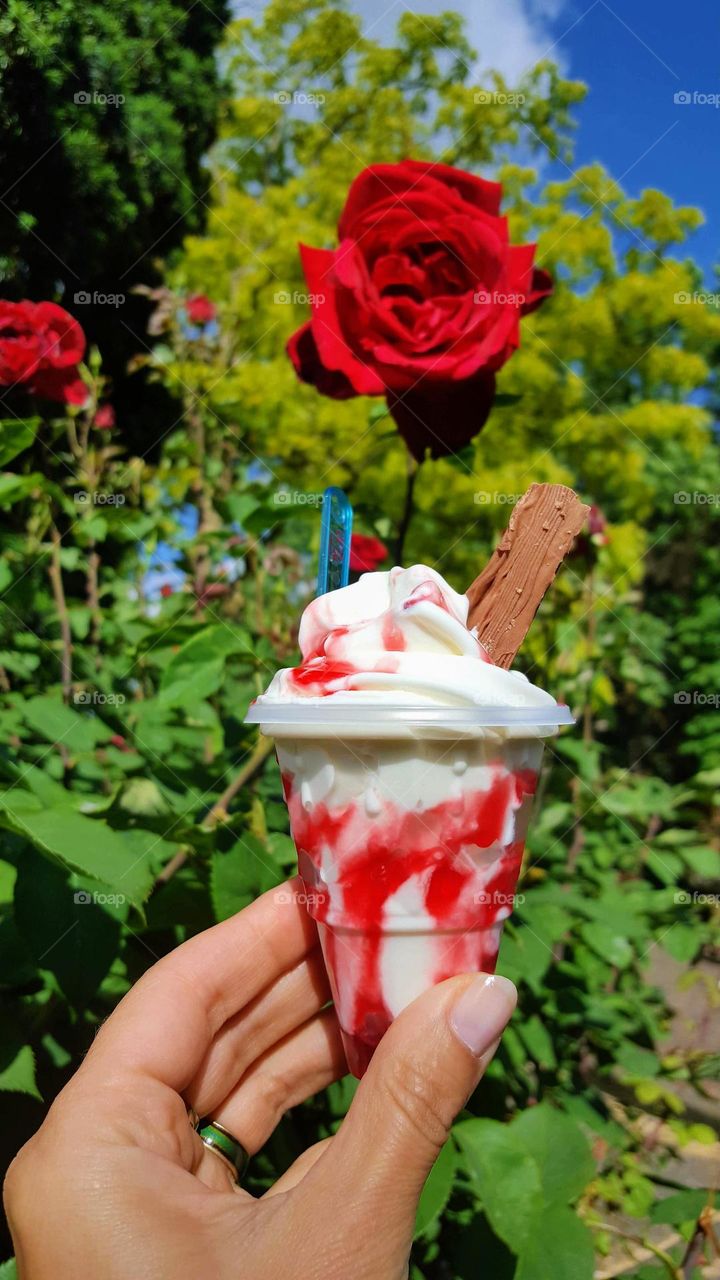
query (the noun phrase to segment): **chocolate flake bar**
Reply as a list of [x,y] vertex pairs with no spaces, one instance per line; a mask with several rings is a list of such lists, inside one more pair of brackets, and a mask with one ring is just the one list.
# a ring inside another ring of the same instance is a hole
[[538,608],[562,561],[585,522],[589,509],[570,488],[560,484],[533,484],[515,507],[508,526],[486,567],[466,591],[470,604],[467,627],[476,628],[479,639],[496,665],[508,670],[527,633]]

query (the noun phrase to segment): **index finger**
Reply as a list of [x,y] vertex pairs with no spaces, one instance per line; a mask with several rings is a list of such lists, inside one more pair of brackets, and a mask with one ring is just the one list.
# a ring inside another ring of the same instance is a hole
[[186,942],[151,968],[124,998],[98,1034],[82,1071],[101,1072],[106,1082],[129,1071],[142,1072],[181,1092],[189,1085],[213,1039],[225,1021],[318,945],[315,926],[298,896],[303,884],[298,877],[269,891],[233,917]]

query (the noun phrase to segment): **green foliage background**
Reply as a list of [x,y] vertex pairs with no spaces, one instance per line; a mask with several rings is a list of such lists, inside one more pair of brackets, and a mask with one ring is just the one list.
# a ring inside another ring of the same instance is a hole
[[[688,1142],[713,1138],[684,1106],[718,1065],[710,1054],[668,1041],[665,996],[648,983],[649,954],[668,953],[702,981],[692,962],[715,955],[719,861],[716,807],[720,789],[718,457],[711,412],[720,319],[708,306],[682,300],[700,281],[683,243],[700,218],[656,190],[631,198],[598,166],[572,171],[572,109],[585,90],[543,63],[517,85],[473,82],[460,19],[402,16],[392,48],[363,37],[357,17],[325,0],[295,1],[229,27],[221,64],[235,87],[211,161],[212,193],[207,228],[169,262],[152,338],[143,343],[136,366],[178,398],[177,420],[152,463],[123,447],[123,423],[111,438],[91,429],[91,410],[71,420],[9,416],[2,425],[1,707],[0,968],[5,1010],[0,1085],[9,1098],[5,1134],[20,1141],[77,1063],[98,1024],[155,957],[243,905],[291,872],[294,856],[274,762],[242,721],[248,702],[295,653],[294,621],[311,590],[319,523],[314,498],[330,482],[350,491],[361,530],[394,542],[405,498],[407,456],[380,402],[324,400],[296,382],[283,343],[307,313],[296,241],[330,247],[349,181],[367,163],[424,155],[502,177],[515,242],[538,238],[540,259],[558,282],[553,301],[524,321],[522,348],[499,378],[503,399],[481,435],[461,455],[420,467],[404,560],[431,563],[463,590],[486,558],[515,498],[534,480],[563,480],[604,511],[608,540],[585,540],[546,600],[520,658],[533,680],[569,701],[579,726],[549,746],[521,892],[525,898],[506,928],[499,967],[520,985],[520,1009],[478,1096],[470,1101],[428,1183],[419,1214],[412,1277],[470,1279],[482,1263],[494,1277],[589,1279],[595,1254],[611,1250],[619,1209],[639,1240],[654,1222],[677,1228],[675,1240],[636,1275],[675,1275],[707,1195],[680,1190],[668,1161]],[[259,1190],[306,1145],[334,1129],[353,1094],[346,1080],[287,1117],[253,1168]],[[148,602],[147,555],[169,540],[181,549],[182,587]],[[199,289],[219,302],[219,327],[200,337],[184,324],[181,297]],[[548,154],[568,165],[566,180],[542,183]],[[641,1120],[653,1114],[661,1136],[649,1151]],[[179,528],[178,509],[195,510],[197,531]],[[104,373],[94,357],[88,375],[98,398]]]
[[[205,0],[191,5],[172,0],[123,0],[122,4],[88,0],[9,0],[0,7],[0,169],[5,176],[0,211],[0,291],[4,298],[48,298],[60,292],[74,309],[78,293],[86,299],[76,310],[90,339],[100,347],[134,449],[145,449],[174,419],[168,397],[124,378],[125,367],[144,333],[148,306],[131,292],[137,282],[157,282],[162,256],[181,243],[184,233],[204,226],[210,182],[203,159],[215,136],[223,85],[214,53],[228,16],[227,0]],[[122,295],[121,311],[96,296]]]

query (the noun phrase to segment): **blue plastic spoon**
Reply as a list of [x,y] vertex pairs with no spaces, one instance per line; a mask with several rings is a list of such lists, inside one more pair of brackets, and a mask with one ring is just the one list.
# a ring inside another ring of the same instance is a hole
[[347,585],[349,577],[350,547],[353,517],[352,507],[345,493],[340,488],[332,486],[325,490],[323,499],[319,565],[317,595],[321,595]]

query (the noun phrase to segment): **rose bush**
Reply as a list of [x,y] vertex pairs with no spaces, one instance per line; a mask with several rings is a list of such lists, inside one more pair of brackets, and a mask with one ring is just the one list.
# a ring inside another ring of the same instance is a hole
[[427,449],[435,458],[463,446],[481,429],[490,412],[495,392],[495,375],[520,344],[520,317],[536,308],[553,290],[548,273],[533,266],[535,245],[510,245],[507,219],[499,214],[502,185],[446,165],[406,159],[402,163],[367,167],[353,182],[338,225],[339,245],[334,251],[300,245],[303,268],[311,297],[312,318],[289,339],[288,351],[299,377],[332,398],[385,394],[392,415],[412,454],[421,461]]
[[88,396],[88,390],[79,373],[78,366],[84,355],[86,343],[84,332],[78,322],[59,305],[46,301],[35,303],[29,301],[11,302],[0,299],[0,386],[22,385],[29,391],[48,399],[76,405],[84,404]]

